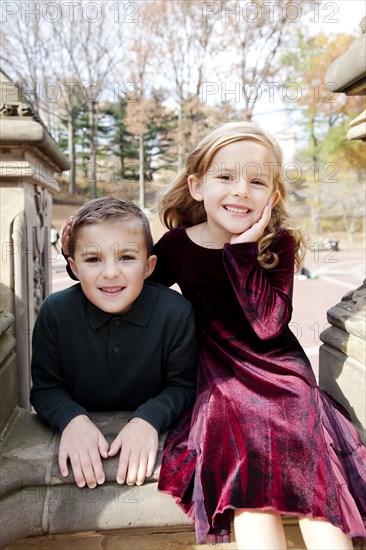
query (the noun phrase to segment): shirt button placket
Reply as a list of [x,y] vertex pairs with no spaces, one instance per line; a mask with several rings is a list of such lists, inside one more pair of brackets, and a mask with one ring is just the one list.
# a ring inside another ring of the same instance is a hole
[[120,363],[120,353],[121,349],[120,345],[116,343],[120,341],[120,329],[121,321],[118,319],[112,319],[110,323],[111,335],[111,355],[110,353],[111,366],[112,368],[118,366]]

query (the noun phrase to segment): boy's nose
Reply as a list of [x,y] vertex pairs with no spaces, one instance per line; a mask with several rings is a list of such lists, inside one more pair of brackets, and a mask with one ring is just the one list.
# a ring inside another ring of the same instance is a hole
[[104,278],[108,279],[112,279],[118,277],[121,273],[121,271],[119,267],[118,262],[112,260],[110,261],[105,263],[103,267],[103,274]]

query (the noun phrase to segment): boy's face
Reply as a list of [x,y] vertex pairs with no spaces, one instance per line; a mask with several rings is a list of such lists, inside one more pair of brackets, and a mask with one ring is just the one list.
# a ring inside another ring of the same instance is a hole
[[142,290],[144,281],[152,272],[156,263],[156,256],[148,256],[145,241],[141,233],[115,222],[93,224],[82,227],[77,234],[74,258],[69,258],[70,265],[75,275],[79,278],[84,294],[92,303],[105,312],[117,314],[125,314],[130,310]]

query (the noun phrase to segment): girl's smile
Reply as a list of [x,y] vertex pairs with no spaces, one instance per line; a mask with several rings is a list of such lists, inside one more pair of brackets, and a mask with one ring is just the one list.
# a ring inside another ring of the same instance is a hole
[[[203,201],[208,221],[202,224],[206,241],[208,236],[218,244],[229,242],[233,236],[242,234],[255,224],[260,218],[274,191],[273,180],[273,168],[276,162],[273,152],[265,146],[255,141],[241,140],[224,146],[217,151],[207,171],[201,179],[193,175],[189,176],[188,181],[190,192],[193,198],[198,201]],[[197,238],[200,226],[196,226],[195,234]]]

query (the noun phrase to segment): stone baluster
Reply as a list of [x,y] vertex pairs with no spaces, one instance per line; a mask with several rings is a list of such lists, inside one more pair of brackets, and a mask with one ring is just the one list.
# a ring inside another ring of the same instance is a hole
[[[4,73],[0,73],[0,145],[1,241],[2,245],[1,256],[1,310],[11,313],[15,317],[14,330],[16,341],[16,387],[9,390],[8,402],[16,402],[20,407],[29,408],[31,337],[35,319],[42,301],[48,294],[50,290],[52,264],[50,238],[52,194],[60,189],[53,175],[69,168],[67,160],[23,95],[19,87],[10,80]],[[11,410],[1,418],[0,432],[11,415]],[[5,382],[5,377],[10,374],[0,370],[0,386]]]
[[[338,400],[348,411],[362,438],[366,441],[366,282],[345,295],[340,303],[331,308],[327,313],[327,318],[331,326],[322,332],[320,336],[323,344],[320,348],[319,365],[319,385],[326,390]],[[360,27],[362,32],[361,36],[354,41],[346,52],[332,63],[326,73],[326,82],[335,85],[334,91],[348,95],[366,95],[366,16],[361,20]],[[347,137],[351,140],[366,140],[366,110],[350,122]]]

